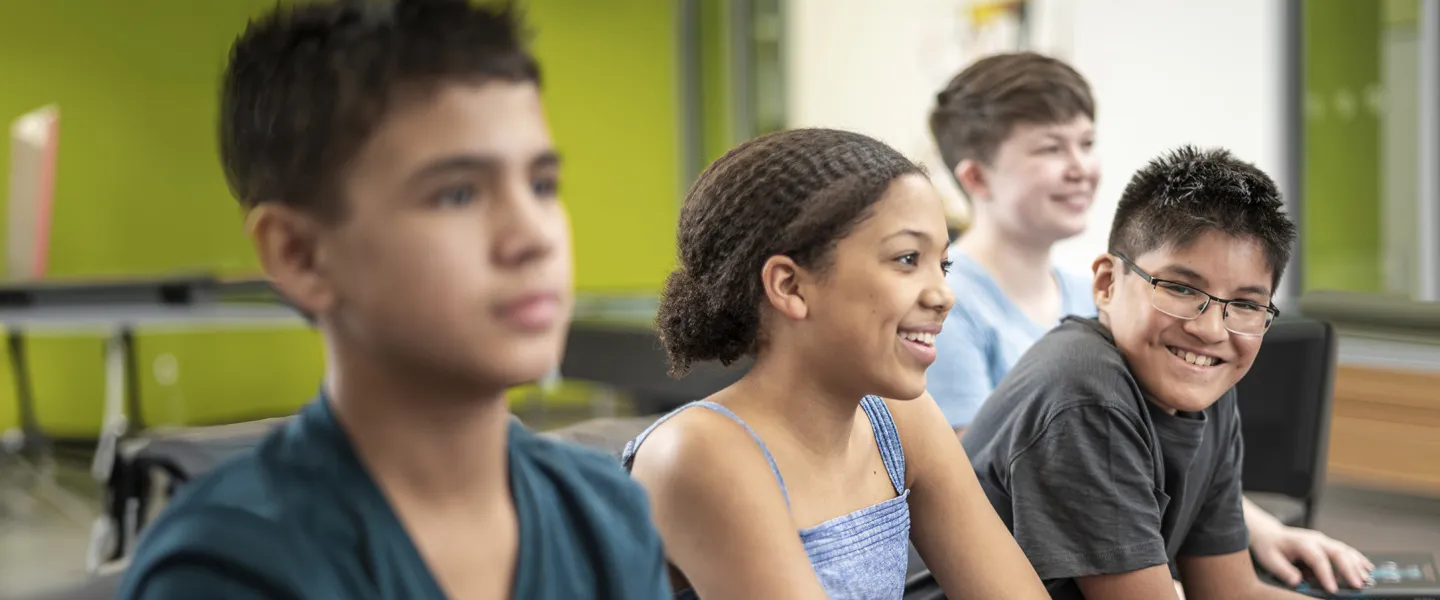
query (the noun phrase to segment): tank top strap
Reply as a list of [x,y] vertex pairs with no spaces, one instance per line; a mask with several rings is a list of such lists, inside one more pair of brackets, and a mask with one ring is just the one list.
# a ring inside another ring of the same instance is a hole
[[905,490],[906,467],[904,453],[898,430],[884,401],[880,397],[871,395],[862,398],[861,405],[871,424],[876,443],[881,455],[882,461],[898,494],[903,494]]
[[[726,416],[743,427],[756,443],[764,455],[779,485],[787,506],[789,502],[788,495],[784,480],[772,455],[763,441],[754,430],[732,411],[724,406],[711,401],[693,401],[682,406],[663,416],[644,430],[640,435],[627,443],[621,455],[621,463],[628,472],[632,468],[634,457],[640,446],[653,430],[677,414],[692,407],[704,408]],[[886,465],[889,470],[889,464],[887,460]]]

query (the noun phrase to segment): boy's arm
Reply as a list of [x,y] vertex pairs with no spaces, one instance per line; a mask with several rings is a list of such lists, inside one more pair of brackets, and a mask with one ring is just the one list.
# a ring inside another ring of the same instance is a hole
[[991,378],[989,370],[994,342],[990,334],[978,326],[964,308],[956,305],[945,318],[941,333],[936,337],[937,361],[926,371],[927,390],[941,410],[946,420],[958,434],[969,424],[996,384]]
[[1293,591],[1265,584],[1258,579],[1247,551],[1243,550],[1227,554],[1206,556],[1182,556],[1179,560],[1180,572],[1188,600],[1298,600],[1308,597]]
[[1089,576],[1077,579],[1078,586],[1088,600],[1131,600],[1154,599],[1159,600],[1180,598],[1179,588],[1172,579],[1167,563],[1125,573]]
[[295,548],[292,538],[280,527],[244,511],[221,507],[207,507],[166,516],[148,533],[126,574],[116,598],[122,600],[188,600],[194,598],[215,598],[223,600],[297,599],[318,593],[323,595],[335,591],[308,585],[322,586],[329,578],[303,552]]
[[282,594],[261,584],[257,580],[198,562],[173,562],[153,570],[145,576],[143,581],[117,597],[127,600],[188,600],[196,598],[213,598],[221,600],[267,600],[296,598],[288,594]]
[[1173,597],[1174,588],[1167,570],[1168,559],[1160,527],[1166,497],[1156,489],[1153,458],[1148,440],[1132,417],[1112,408],[1089,403],[1067,407],[1054,416],[1039,437],[1010,462],[1008,495],[1014,535],[1043,580],[1075,579],[1083,587],[1094,587],[1097,592],[1086,597],[1145,600]]

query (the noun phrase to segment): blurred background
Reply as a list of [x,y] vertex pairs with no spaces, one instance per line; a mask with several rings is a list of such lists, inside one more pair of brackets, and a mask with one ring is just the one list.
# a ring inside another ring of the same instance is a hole
[[[1332,323],[1338,334],[1338,359],[1319,448],[1323,493],[1315,526],[1364,549],[1440,551],[1440,266],[1440,0],[525,0],[545,78],[544,94],[554,135],[566,159],[564,199],[572,215],[580,321],[643,326],[674,259],[674,226],[685,187],[707,163],[744,138],[787,127],[834,126],[877,136],[928,165],[961,226],[965,210],[929,139],[925,122],[935,94],[959,69],[986,53],[1030,48],[1068,60],[1092,83],[1104,176],[1087,232],[1056,248],[1061,267],[1084,270],[1104,250],[1112,211],[1128,176],[1151,157],[1183,143],[1226,147],[1277,177],[1302,231],[1278,307]],[[0,1],[0,122],[12,124],[10,145],[0,146],[0,186],[11,200],[1,215],[9,279],[0,296],[8,343],[0,351],[0,478],[0,598],[17,597],[85,577],[93,524],[107,500],[105,485],[89,473],[96,453],[115,450],[105,434],[117,422],[125,431],[222,425],[287,414],[314,395],[323,364],[318,339],[300,320],[277,312],[208,313],[173,319],[119,318],[148,299],[221,290],[258,272],[219,166],[215,138],[217,83],[229,45],[248,20],[276,0]],[[655,412],[626,387],[571,380],[562,367],[559,380],[512,393],[516,414],[541,429],[591,417]],[[65,311],[37,319],[31,311],[53,298]]]

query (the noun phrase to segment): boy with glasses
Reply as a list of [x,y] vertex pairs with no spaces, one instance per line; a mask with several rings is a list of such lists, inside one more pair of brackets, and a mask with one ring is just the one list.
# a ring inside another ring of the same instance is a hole
[[1186,146],[1156,160],[1135,175],[1121,198],[1110,235],[1110,252],[1095,260],[1093,287],[1099,318],[1068,317],[1022,356],[972,421],[962,440],[987,496],[1024,550],[1054,598],[1104,600],[1175,598],[1172,565],[1190,599],[1300,598],[1299,594],[1260,583],[1250,561],[1241,492],[1242,443],[1234,386],[1248,370],[1277,311],[1270,303],[1296,236],[1271,177],[1223,150],[1205,151]]
[[[957,300],[935,342],[940,358],[927,372],[927,388],[956,432],[962,434],[990,393],[1031,346],[1066,315],[1095,316],[1090,277],[1056,268],[1050,256],[1055,243],[1083,232],[1100,175],[1100,153],[1096,147],[1096,103],[1086,79],[1065,62],[1036,53],[1022,52],[988,56],[963,69],[938,95],[930,120],[931,131],[948,168],[970,201],[972,223],[949,252],[953,265],[948,278]],[[1295,586],[1302,578],[1295,561],[1303,561],[1326,590],[1336,591],[1337,583],[1360,586],[1371,565],[1358,551],[1317,531],[1287,526],[1247,500],[1243,506],[1255,561],[1278,578]]]

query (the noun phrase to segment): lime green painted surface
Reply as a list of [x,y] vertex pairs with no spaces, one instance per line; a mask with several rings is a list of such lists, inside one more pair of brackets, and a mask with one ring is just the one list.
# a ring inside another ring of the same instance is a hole
[[[188,269],[252,270],[256,264],[241,231],[239,215],[223,181],[215,144],[216,88],[229,44],[250,16],[274,4],[273,0],[151,0],[121,3],[54,0],[0,3],[0,119],[5,122],[38,106],[58,102],[62,115],[50,271],[56,275],[137,275]],[[530,0],[529,17],[546,77],[546,99],[556,139],[567,156],[565,194],[574,221],[577,282],[581,289],[657,291],[672,262],[678,176],[677,95],[673,4],[641,0]],[[0,164],[8,164],[8,145],[0,145]]]
[[[1383,3],[1328,0],[1307,0],[1304,6],[1304,74],[1307,102],[1320,104],[1319,112],[1306,111],[1304,152],[1303,279],[1306,290],[1337,290],[1375,292],[1381,291],[1380,253],[1380,122],[1373,112],[1364,109],[1364,90],[1379,84],[1381,70],[1380,39]],[[1347,94],[1359,107],[1351,118],[1343,118],[1336,109],[1341,94]]]
[[[286,329],[143,333],[136,337],[136,355],[142,415],[146,423],[200,425],[232,422],[290,413],[316,394],[323,372],[323,352],[318,334],[309,329],[296,327]],[[293,351],[276,354],[275,347],[282,347]]]
[[105,337],[85,334],[62,335],[49,333],[28,336],[26,342],[26,355],[32,377],[31,385],[35,406],[35,417],[41,429],[51,435],[64,438],[81,438],[93,436],[99,429],[103,418]]
[[1420,17],[1420,0],[1383,0],[1383,20],[1386,26],[1393,27],[1399,26],[1408,27],[1416,27]]
[[[60,105],[61,119],[49,273],[59,276],[148,274],[195,268],[241,271],[254,265],[218,163],[215,136],[217,82],[230,41],[257,9],[274,4],[271,0],[93,2],[86,0],[0,3],[0,120],[7,124],[18,115],[50,102]],[[8,165],[8,143],[0,148],[0,164]]]
[[674,261],[674,231],[678,213],[680,188],[678,87],[675,42],[676,3],[647,0],[531,0],[527,4],[536,35],[534,49],[543,66],[546,106],[555,138],[565,158],[562,197],[569,208],[573,226],[576,284],[580,291],[658,292]]
[[4,363],[0,365],[0,434],[20,427],[20,416],[14,388],[13,370],[9,368],[11,357],[8,344],[0,344],[0,360]]
[[[57,276],[142,275],[197,269],[232,273],[253,271],[256,262],[241,232],[241,217],[224,183],[215,143],[216,91],[228,46],[249,17],[274,4],[275,0],[143,0],[136,2],[49,1],[0,3],[0,124],[46,103],[60,104],[61,130],[49,272]],[[530,0],[529,15],[545,77],[545,97],[554,134],[567,162],[563,195],[572,216],[577,287],[584,291],[657,292],[674,259],[674,226],[679,207],[678,120],[673,4],[641,0]],[[201,423],[291,407],[309,397],[318,381],[319,350],[308,332],[165,333],[141,344],[150,353],[170,352],[182,369],[181,383],[168,387],[142,376],[146,416],[152,422]],[[103,385],[99,337],[39,337],[31,344],[30,361],[42,427],[61,435],[82,435],[98,429]],[[0,430],[12,420],[13,402],[0,395]],[[9,143],[0,144],[0,165],[8,165]],[[0,190],[7,189],[7,170],[0,167]]]
[[734,65],[730,23],[732,4],[729,0],[702,0],[700,4],[700,38],[699,42],[701,71],[700,110],[703,157],[703,166],[707,166],[739,142],[734,135],[735,123],[732,83],[737,65]]

